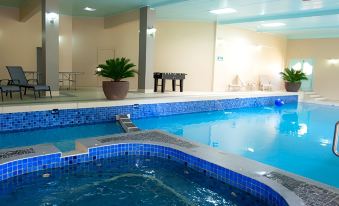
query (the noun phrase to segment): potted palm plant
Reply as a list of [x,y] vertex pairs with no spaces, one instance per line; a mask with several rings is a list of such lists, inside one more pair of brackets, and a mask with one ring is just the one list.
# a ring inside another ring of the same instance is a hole
[[282,78],[285,82],[285,87],[286,91],[291,92],[296,92],[300,89],[302,80],[306,80],[308,79],[305,73],[300,70],[295,70],[292,68],[285,68],[284,72],[280,72],[280,74]]
[[97,75],[111,79],[111,81],[103,81],[102,86],[103,86],[103,90],[105,95],[108,100],[118,100],[126,98],[129,88],[129,82],[127,81],[122,81],[123,79],[133,77],[137,74],[137,71],[132,68],[136,66],[136,65],[130,62],[130,59],[122,57],[123,58],[118,58],[110,59],[106,60],[106,64],[100,64],[97,69],[96,73]]

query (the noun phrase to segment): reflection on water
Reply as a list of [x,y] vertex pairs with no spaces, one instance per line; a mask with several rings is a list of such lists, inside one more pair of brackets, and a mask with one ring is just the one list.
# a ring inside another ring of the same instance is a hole
[[339,180],[336,176],[339,172],[339,159],[332,154],[330,146],[334,125],[339,115],[339,109],[335,107],[314,105],[315,104],[289,104],[282,107],[271,107],[238,109],[212,112],[189,114],[147,119],[137,120],[136,123],[141,129],[161,129],[194,141],[231,153],[237,154],[311,178],[339,187]]

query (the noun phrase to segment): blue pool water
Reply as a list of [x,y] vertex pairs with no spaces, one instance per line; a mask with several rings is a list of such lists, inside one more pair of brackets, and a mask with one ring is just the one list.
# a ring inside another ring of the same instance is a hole
[[0,149],[16,147],[27,146],[39,144],[49,143],[53,144],[61,150],[62,152],[74,150],[75,148],[75,141],[76,139],[107,135],[112,134],[119,133],[123,132],[122,128],[116,123],[103,123],[97,124],[66,127],[46,129],[33,130],[20,132],[0,133]]
[[129,156],[109,159],[99,160],[89,163],[85,163],[62,168],[34,173],[10,179],[0,183],[0,202],[10,206],[62,205],[83,206],[112,205],[121,206],[126,205],[130,206],[137,205],[164,205],[191,206],[195,205],[210,206],[222,205],[237,206],[264,206],[266,204],[247,193],[205,176],[201,173],[196,172],[185,166],[176,162],[153,157],[137,157]]
[[339,120],[339,108],[332,106],[324,106],[313,104],[289,104],[282,107],[273,107],[251,108],[179,115],[136,120],[135,124],[143,129],[161,129],[197,142],[208,145],[226,152],[237,154],[290,172],[337,187],[339,187],[339,158],[334,155],[331,150],[335,123]]

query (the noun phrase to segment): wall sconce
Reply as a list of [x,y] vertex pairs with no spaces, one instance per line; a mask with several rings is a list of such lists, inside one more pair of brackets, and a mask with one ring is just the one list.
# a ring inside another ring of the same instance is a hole
[[57,21],[59,17],[60,16],[56,13],[52,12],[46,14],[46,19],[52,24],[54,24],[56,20]]
[[149,36],[154,38],[157,31],[157,29],[153,27],[151,27],[147,29],[147,35],[149,35]]
[[329,65],[339,65],[339,59],[328,59],[327,62]]

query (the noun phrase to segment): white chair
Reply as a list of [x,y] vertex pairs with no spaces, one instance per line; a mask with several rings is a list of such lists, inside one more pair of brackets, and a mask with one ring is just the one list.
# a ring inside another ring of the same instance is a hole
[[247,90],[251,91],[256,90],[257,86],[257,83],[256,83],[252,81],[248,81],[246,84],[246,86]]
[[244,88],[244,84],[239,77],[239,75],[236,75],[236,76],[233,80],[228,86],[228,91],[240,91],[243,86]]
[[269,76],[262,75],[260,76],[259,77],[259,89],[262,91],[266,91],[264,90],[270,91],[272,90],[272,86],[271,82],[268,77]]

